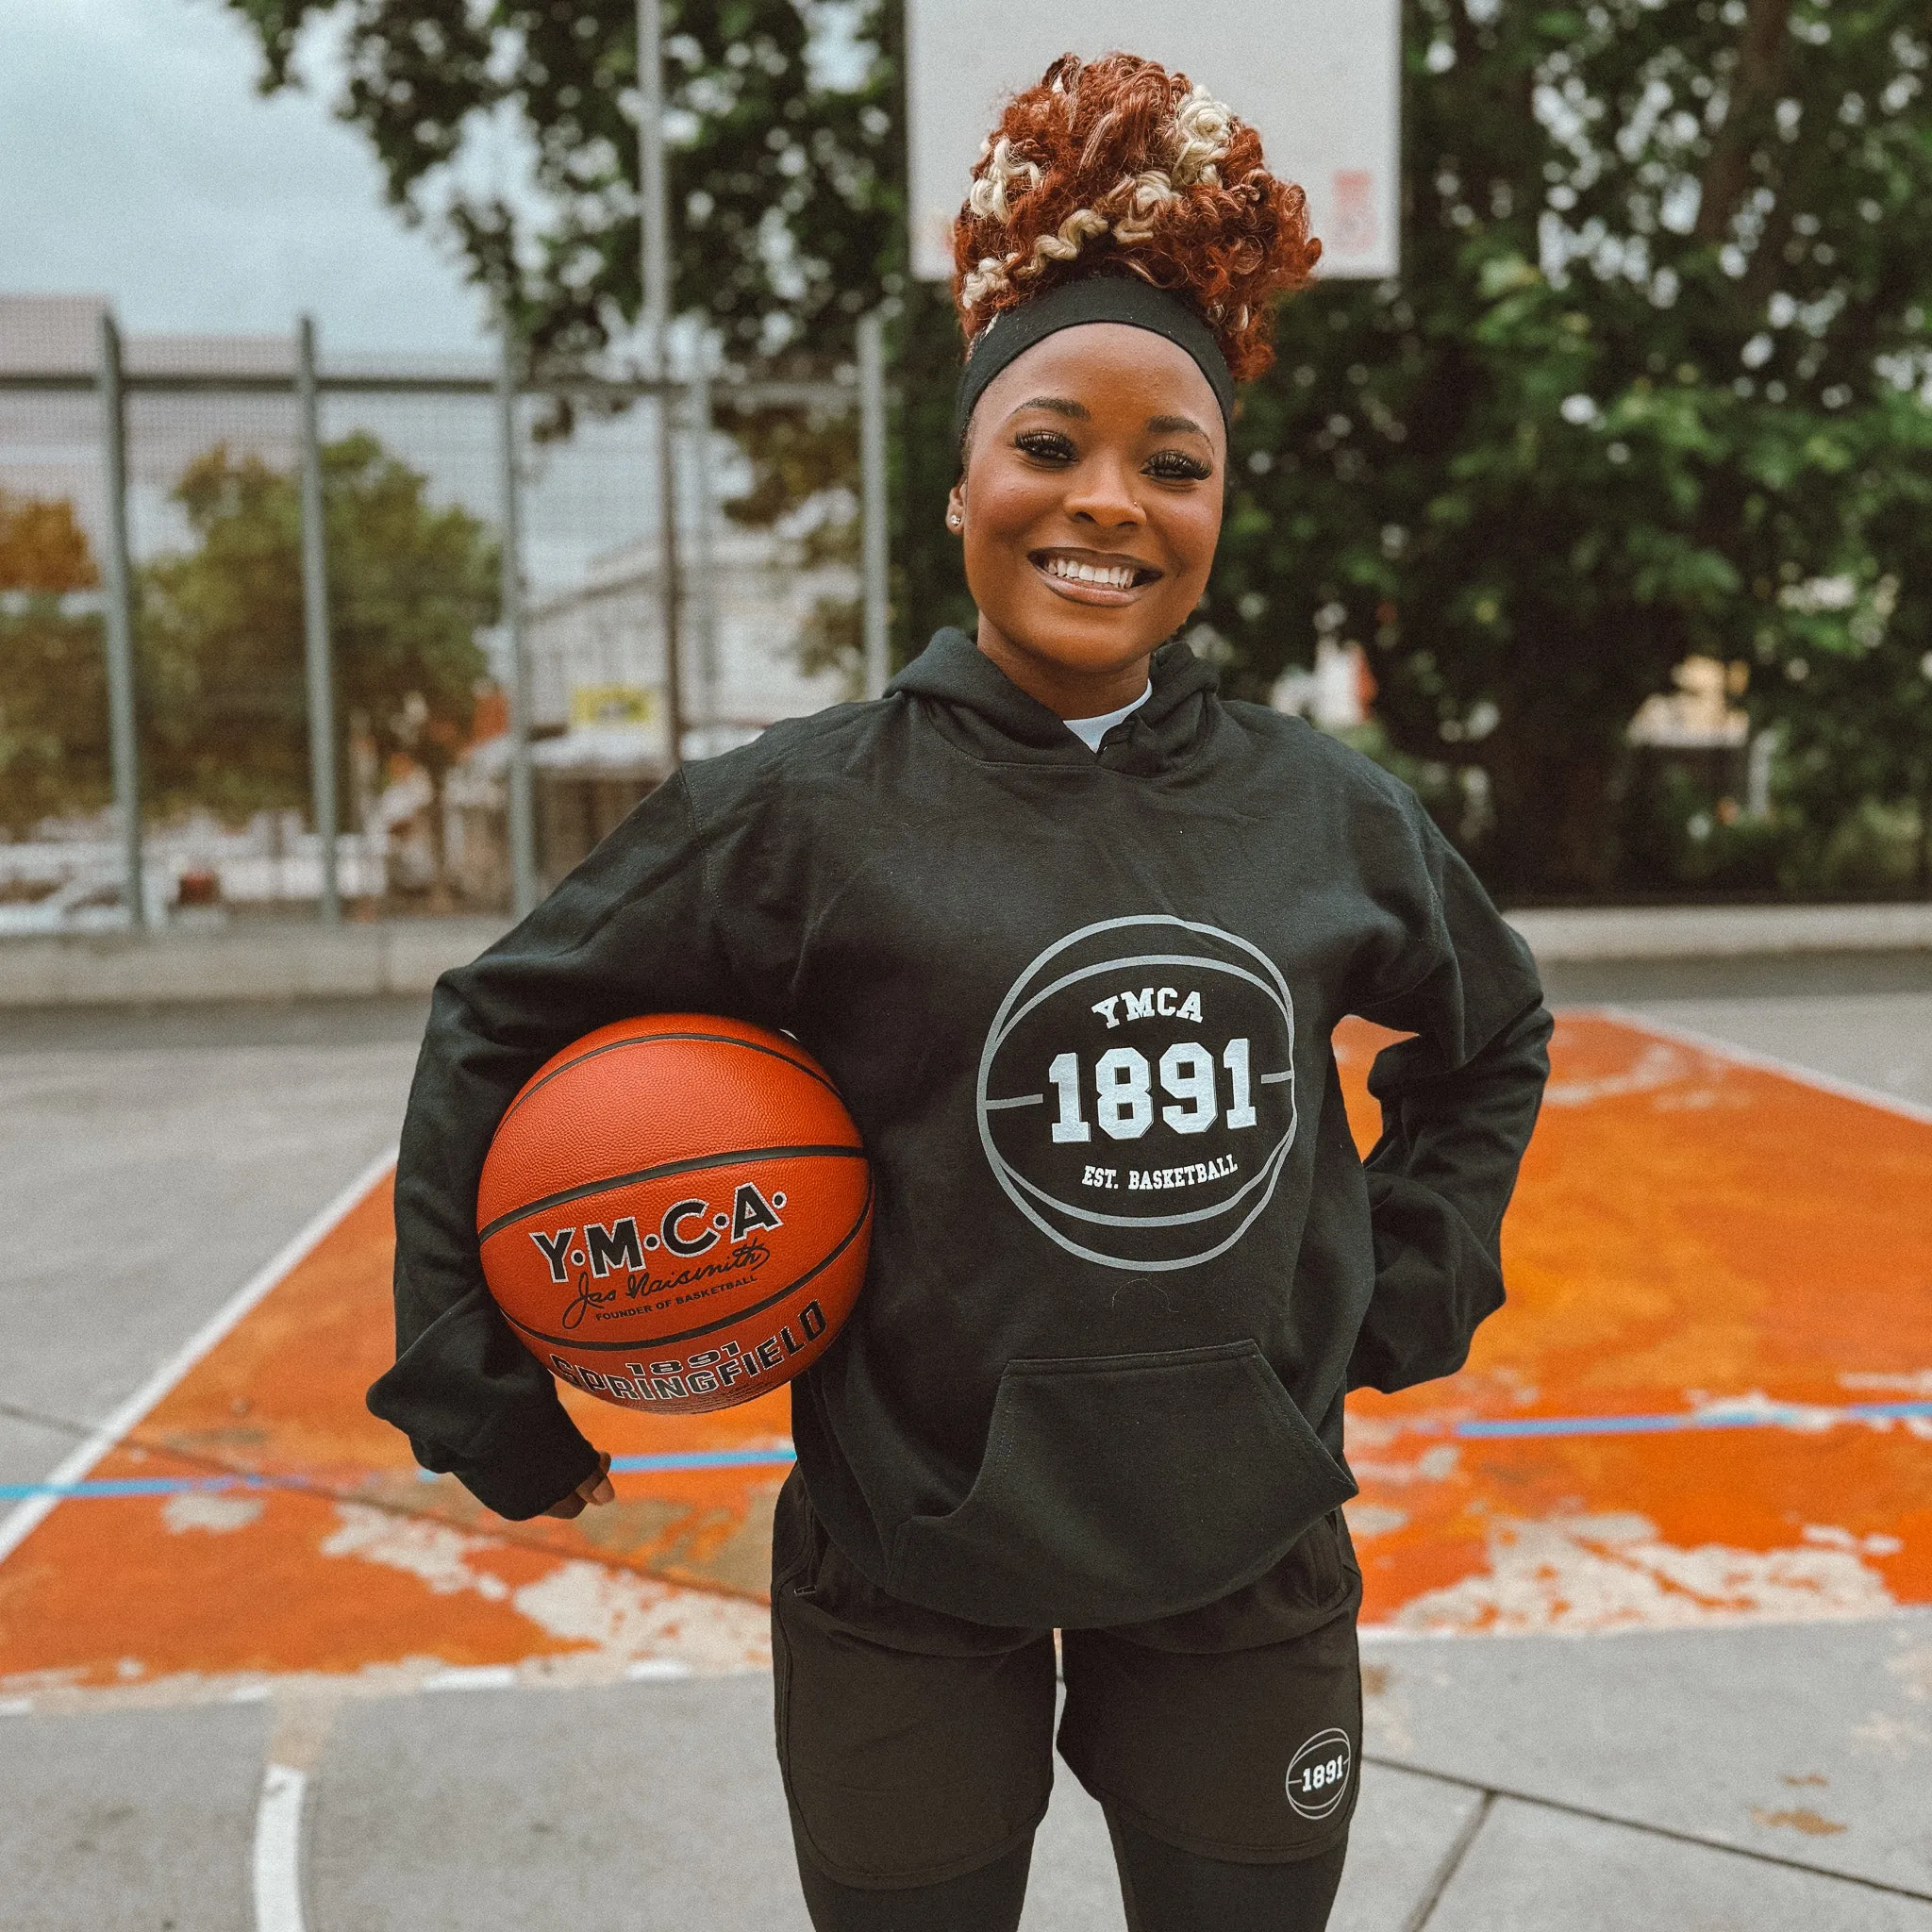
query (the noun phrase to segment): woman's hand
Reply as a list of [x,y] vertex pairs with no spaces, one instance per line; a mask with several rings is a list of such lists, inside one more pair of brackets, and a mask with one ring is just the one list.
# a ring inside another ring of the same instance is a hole
[[575,1490],[543,1510],[544,1515],[567,1520],[578,1516],[587,1506],[607,1504],[614,1500],[614,1490],[608,1476],[612,1457],[607,1453],[599,1453],[599,1470],[592,1475],[585,1478]]

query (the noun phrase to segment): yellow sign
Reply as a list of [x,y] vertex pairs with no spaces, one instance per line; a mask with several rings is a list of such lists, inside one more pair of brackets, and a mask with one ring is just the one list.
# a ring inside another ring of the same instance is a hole
[[623,684],[574,687],[569,709],[573,727],[649,725],[656,715],[656,694],[646,686]]

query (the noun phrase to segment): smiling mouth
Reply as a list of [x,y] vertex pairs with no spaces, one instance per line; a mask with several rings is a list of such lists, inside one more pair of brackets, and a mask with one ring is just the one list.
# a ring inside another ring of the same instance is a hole
[[1163,574],[1158,569],[1129,558],[1111,555],[1058,550],[1044,550],[1032,553],[1029,560],[1056,586],[1076,591],[1127,593],[1158,580]]

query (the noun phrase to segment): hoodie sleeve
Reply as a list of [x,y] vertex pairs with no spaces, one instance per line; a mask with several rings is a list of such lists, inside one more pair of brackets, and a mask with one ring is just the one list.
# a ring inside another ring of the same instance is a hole
[[705,851],[683,774],[658,787],[531,916],[478,958],[439,979],[405,1117],[395,1185],[397,1363],[370,1389],[370,1409],[406,1432],[420,1465],[457,1475],[485,1506],[512,1520],[531,1517],[564,1496],[596,1468],[595,1453],[563,1408],[552,1377],[513,1335],[485,1288],[475,1227],[481,1168],[498,1123],[526,1078],[555,1052],[594,1027],[640,1013],[677,1009],[749,1013],[733,982],[706,881]]
[[1377,1055],[1368,1084],[1382,1111],[1383,1132],[1365,1163],[1374,1241],[1375,1288],[1350,1360],[1347,1384],[1390,1391],[1457,1371],[1465,1363],[1475,1327],[1504,1302],[1499,1233],[1548,1075],[1547,1041],[1553,1028],[1528,947],[1500,916],[1474,874],[1418,805],[1408,800],[1413,869],[1384,903],[1398,910],[1406,934],[1355,1009],[1377,1024],[1414,1035]]

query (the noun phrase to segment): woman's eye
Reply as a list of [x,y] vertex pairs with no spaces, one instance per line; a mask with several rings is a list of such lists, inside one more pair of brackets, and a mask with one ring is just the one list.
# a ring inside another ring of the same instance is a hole
[[1035,430],[1021,433],[1015,440],[1016,447],[1039,460],[1057,463],[1073,461],[1077,454],[1071,440],[1063,435],[1052,431]]
[[1212,475],[1211,466],[1201,458],[1180,450],[1165,450],[1157,454],[1146,465],[1147,473],[1162,480],[1190,481],[1205,480]]

